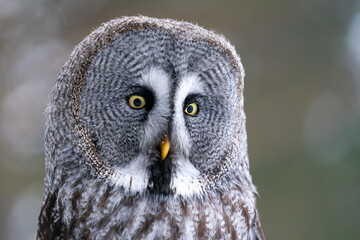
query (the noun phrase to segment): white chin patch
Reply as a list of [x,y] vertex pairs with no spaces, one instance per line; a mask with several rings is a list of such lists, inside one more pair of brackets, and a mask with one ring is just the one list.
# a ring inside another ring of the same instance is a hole
[[139,154],[137,158],[133,159],[129,165],[123,168],[116,168],[114,173],[110,179],[112,183],[116,186],[124,188],[125,192],[136,193],[141,193],[147,189],[148,181],[149,177],[146,168],[146,162],[145,164],[146,159],[143,154]]
[[200,173],[191,163],[188,159],[179,159],[176,165],[176,172],[173,172],[173,176],[171,182],[170,187],[175,194],[176,197],[176,195],[180,195],[184,197],[189,197],[194,195],[198,195],[204,192],[200,181]]

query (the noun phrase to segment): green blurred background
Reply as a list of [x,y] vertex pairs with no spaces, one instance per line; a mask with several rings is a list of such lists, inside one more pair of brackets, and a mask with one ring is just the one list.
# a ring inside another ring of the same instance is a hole
[[0,239],[29,239],[35,236],[37,218],[42,200],[44,168],[43,151],[43,133],[44,117],[42,113],[59,71],[73,47],[102,22],[125,15],[141,15],[190,21],[223,34],[234,44],[246,69],[245,90],[245,100],[251,169],[254,181],[259,190],[258,205],[264,231],[268,239],[360,239],[360,1],[314,0],[293,1],[283,0],[261,1],[256,0],[236,1],[205,0],[201,1],[169,1],[63,0],[0,0],[0,212]]

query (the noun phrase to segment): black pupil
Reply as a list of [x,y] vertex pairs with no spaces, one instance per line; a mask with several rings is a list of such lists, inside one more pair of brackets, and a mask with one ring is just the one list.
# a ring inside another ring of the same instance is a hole
[[193,111],[193,105],[192,107],[191,105],[187,107],[187,111],[188,113],[192,113]]
[[137,98],[136,99],[135,98],[133,102],[134,106],[138,107],[141,106],[142,102],[141,99]]

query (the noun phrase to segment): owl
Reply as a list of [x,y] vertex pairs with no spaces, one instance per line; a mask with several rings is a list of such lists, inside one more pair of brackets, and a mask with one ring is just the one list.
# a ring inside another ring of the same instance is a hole
[[244,80],[244,70],[234,47],[222,36],[191,23],[179,21],[136,16],[115,19],[100,26],[76,46],[61,71],[45,111],[45,185],[44,198],[38,221],[37,239],[242,239],[246,240],[265,239],[260,223],[255,199],[256,191],[249,172],[243,96]]

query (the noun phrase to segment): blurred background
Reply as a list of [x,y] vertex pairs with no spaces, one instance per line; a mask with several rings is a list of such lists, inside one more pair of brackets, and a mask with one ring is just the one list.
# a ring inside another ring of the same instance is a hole
[[223,34],[234,44],[246,69],[245,90],[245,99],[251,171],[259,192],[258,205],[265,234],[268,239],[291,239],[295,240],[312,239],[360,239],[360,1],[324,0],[221,1],[217,0],[198,1],[184,0],[127,1],[109,0],[105,1],[91,0],[0,0],[0,230],[0,239],[29,239],[35,236],[37,218],[42,200],[44,170],[43,141],[44,109],[49,95],[61,68],[74,46],[102,22],[125,15],[141,15],[190,21]]

